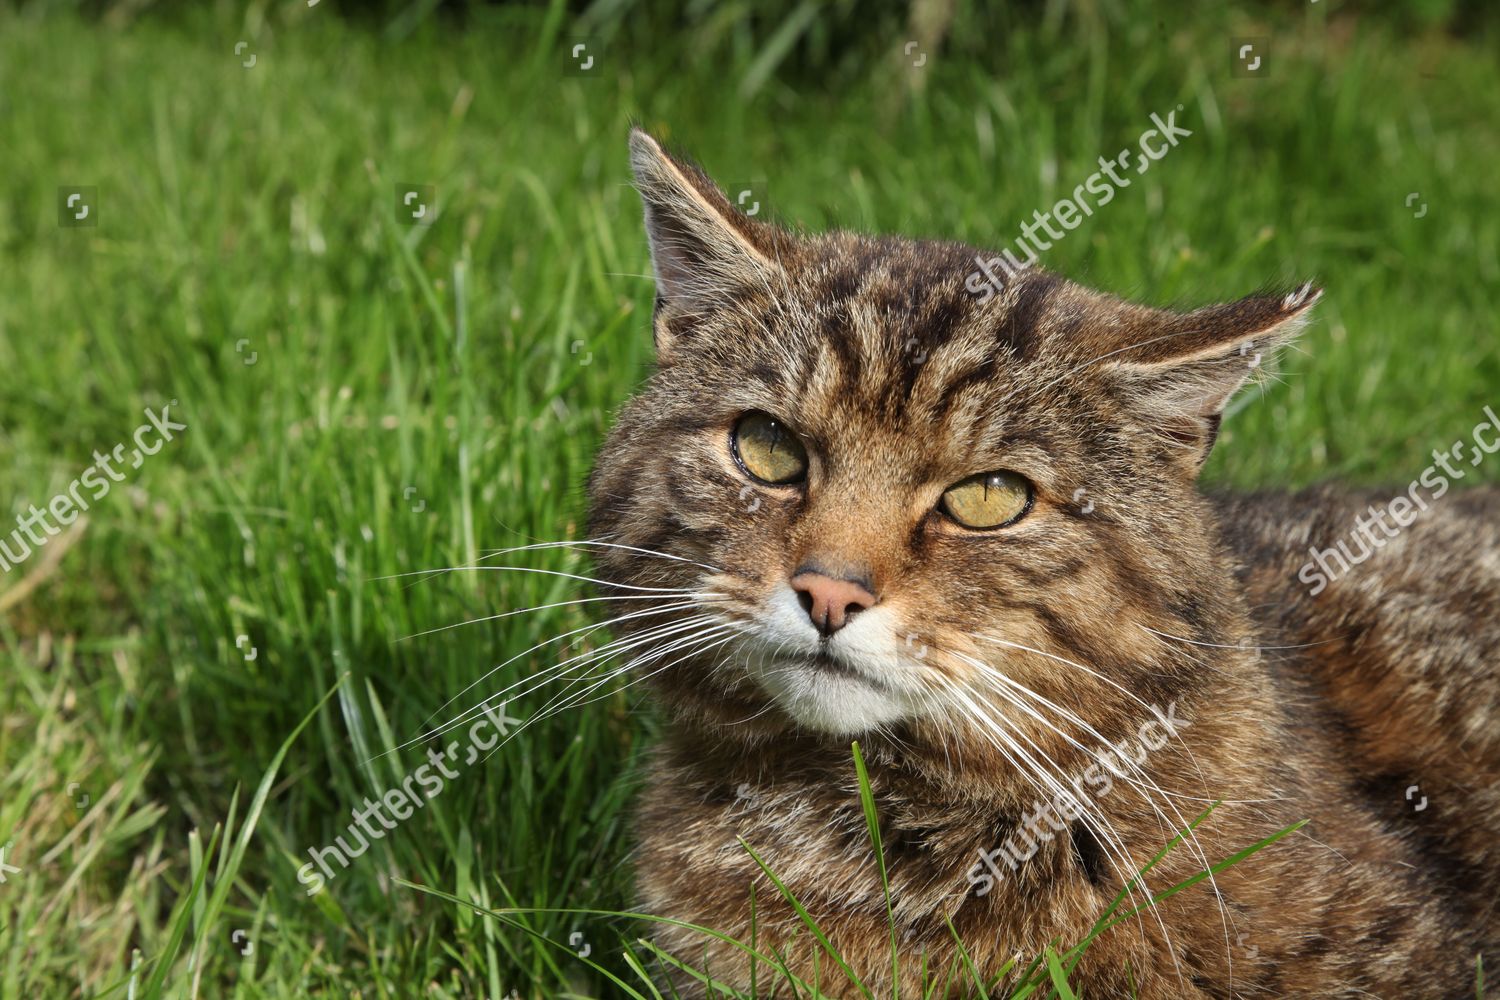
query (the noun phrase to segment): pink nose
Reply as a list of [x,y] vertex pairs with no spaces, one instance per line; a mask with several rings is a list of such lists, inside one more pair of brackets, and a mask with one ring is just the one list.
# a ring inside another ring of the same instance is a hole
[[815,627],[825,636],[831,635],[843,627],[858,612],[874,605],[877,600],[863,584],[852,580],[836,579],[814,572],[802,572],[791,578],[790,583]]

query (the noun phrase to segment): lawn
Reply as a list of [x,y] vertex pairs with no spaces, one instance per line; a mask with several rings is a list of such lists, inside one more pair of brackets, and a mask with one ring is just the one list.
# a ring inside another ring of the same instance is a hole
[[[964,6],[946,41],[878,21],[850,42],[851,4],[787,6],[785,17],[712,2],[649,25],[632,3],[600,4],[582,19],[559,5],[350,15],[328,3],[220,3],[159,12],[122,3],[95,17],[47,3],[0,12],[0,482],[5,523],[50,500],[164,409],[185,429],[131,467],[75,522],[0,579],[0,998],[117,997],[534,997],[618,995],[591,961],[625,974],[621,946],[649,929],[629,920],[548,911],[630,907],[630,812],[636,766],[656,723],[634,687],[555,713],[545,689],[507,702],[514,738],[456,771],[441,793],[310,896],[298,870],[351,824],[351,811],[424,764],[426,728],[566,654],[554,639],[598,620],[580,581],[588,562],[562,547],[491,556],[484,564],[553,572],[417,572],[472,566],[493,550],[582,537],[584,476],[613,411],[649,369],[652,280],[624,146],[633,119],[682,146],[784,223],[959,238],[998,248],[1169,111],[1191,134],[1045,255],[1043,264],[1075,279],[1155,304],[1195,305],[1313,277],[1329,291],[1279,379],[1236,405],[1207,475],[1217,487],[1287,487],[1329,478],[1405,484],[1499,403],[1500,75],[1493,18],[1444,26],[1325,2],[1225,9],[1038,4],[983,15]],[[527,913],[503,925],[404,883]],[[1265,72],[1236,71],[1239,38],[1263,46]]]

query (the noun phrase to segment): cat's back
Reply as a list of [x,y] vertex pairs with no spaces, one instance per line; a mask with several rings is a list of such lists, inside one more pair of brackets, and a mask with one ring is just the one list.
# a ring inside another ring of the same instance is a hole
[[1354,794],[1387,824],[1415,842],[1452,893],[1452,900],[1494,939],[1500,935],[1495,909],[1500,887],[1500,859],[1493,848],[1500,830],[1500,487],[1436,490],[1419,485],[1403,491],[1315,489],[1292,493],[1215,497],[1224,541],[1232,553],[1258,627],[1261,654],[1278,684],[1294,724],[1318,729],[1317,737],[1345,752]]
[[1437,492],[1417,487],[1401,491],[1321,486],[1294,493],[1273,492],[1214,496],[1222,539],[1230,551],[1267,645],[1297,633],[1304,641],[1397,654],[1383,644],[1398,642],[1429,678],[1453,668],[1472,678],[1476,672],[1500,673],[1479,652],[1500,653],[1500,485]]

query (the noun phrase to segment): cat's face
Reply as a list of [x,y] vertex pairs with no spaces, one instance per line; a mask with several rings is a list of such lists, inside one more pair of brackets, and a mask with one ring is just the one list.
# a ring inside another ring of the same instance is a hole
[[706,178],[638,132],[631,141],[659,280],[655,336],[661,367],[623,412],[591,479],[592,538],[625,548],[599,547],[599,570],[636,614],[615,627],[642,638],[643,666],[676,709],[716,725],[792,726],[846,737],[888,726],[936,736],[993,724],[996,713],[1025,728],[1041,701],[1074,712],[1170,685],[1161,632],[1202,642],[1233,644],[1234,606],[1194,484],[1225,401],[1316,296],[1267,297],[1181,315],[1132,306],[1032,269],[992,286],[973,280],[982,254],[964,246],[835,234],[801,238],[739,216]]

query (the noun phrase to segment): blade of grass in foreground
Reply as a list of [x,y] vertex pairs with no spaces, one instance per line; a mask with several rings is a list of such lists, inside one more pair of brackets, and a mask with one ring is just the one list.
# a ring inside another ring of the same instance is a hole
[[1050,947],[1044,950],[1044,956],[1049,976],[1060,1000],[1077,1000],[1076,994],[1071,990],[1064,972],[1061,966],[1057,952]]
[[[189,892],[179,900],[171,921],[171,932],[166,946],[159,957],[141,994],[142,1000],[157,1000],[161,995],[172,961],[180,949],[191,921],[194,907],[207,877],[208,867],[206,863],[200,865]],[[219,842],[223,827],[216,824],[211,836],[207,854],[211,857]]]
[[1085,938],[1068,951],[1065,966],[1069,974],[1075,969],[1083,953],[1096,937],[1111,925],[1109,920],[1141,880],[1194,830],[1208,818],[1220,803],[1216,800],[1162,847],[1125,885],[1106,908]]
[[1140,913],[1148,908],[1156,905],[1173,895],[1231,867],[1303,827],[1309,821],[1305,819],[1295,822],[1248,847],[1236,852],[1225,859],[1167,889],[1153,896],[1149,902],[1120,915],[1102,929],[1106,930]]
[[[1104,932],[1136,916],[1173,895],[1227,869],[1302,827],[1307,821],[1299,821],[1152,896],[1149,902],[1116,915],[1132,886],[1158,864],[1220,805],[1215,801],[1159,850],[1115,897],[1083,940],[1063,951],[1051,942],[1029,963],[1010,998],[1020,1000],[1042,991],[1061,1000],[1078,1000],[1068,981],[1088,947]],[[570,950],[514,918],[519,913],[559,913],[645,920],[695,931],[731,945],[749,956],[752,968],[761,960],[776,967],[794,991],[805,988],[814,999],[823,996],[816,983],[810,987],[793,974],[779,955],[773,959],[722,932],[680,920],[649,914],[583,909],[516,908],[499,912],[433,888],[395,878],[396,883],[473,909],[559,949]],[[893,973],[899,969],[894,911],[873,794],[861,750],[856,742],[852,748],[862,807],[876,854],[892,937]],[[791,906],[819,944],[867,1000],[874,1000],[873,995],[839,954],[810,913],[743,838],[740,843]],[[743,996],[650,942],[641,942],[655,958],[689,975],[715,994],[733,997]],[[948,926],[958,946],[963,967],[982,994],[988,995],[1014,967],[1016,958],[1008,959],[987,987],[949,919]],[[630,953],[626,962],[656,996],[660,995],[644,966]],[[639,1000],[647,999],[587,958],[586,962]],[[1482,966],[1477,973],[1477,989],[1482,999]],[[758,995],[754,989],[744,996],[750,1000]],[[899,979],[892,992],[899,999]]]
[[873,995],[829,941],[825,933],[800,901],[750,846],[743,838],[738,838],[741,845],[776,887],[826,952],[846,975],[850,983],[854,984],[867,1000],[874,1000]]
[[[666,964],[688,975],[714,994],[735,998],[739,1000],[754,1000],[757,996],[753,989],[748,993],[742,993],[724,984],[715,982],[710,975],[696,969],[672,955],[653,942],[643,938],[637,941],[638,945],[648,950],[658,961]],[[649,977],[632,952],[626,950],[625,959],[643,980],[649,982]]]
[[859,787],[860,797],[878,867],[887,912],[891,951],[893,1000],[899,1000],[897,993],[900,981],[899,968],[899,952],[896,926],[888,876],[876,809],[868,773],[859,745],[856,740],[851,746]]
[[982,976],[953,924],[951,917],[945,916],[945,922],[958,950],[960,960],[971,980],[982,996],[988,996],[1015,965],[1016,957],[1009,958],[991,978],[990,983],[986,985]]
[[[265,772],[239,829],[239,834],[229,855],[220,859],[213,891],[202,913],[192,950],[195,957],[203,955],[203,945],[223,906],[234,883],[266,800],[285,757],[295,740],[350,675],[345,673],[319,700],[283,742]],[[140,1000],[158,1000],[162,997],[166,979],[182,946],[206,881],[210,862],[220,841],[221,827],[216,826],[189,893],[180,900],[173,919],[171,934],[140,996]],[[238,794],[231,799],[228,824],[232,824]],[[222,830],[225,841],[234,834],[227,824]]]
[[[494,918],[550,945],[573,953],[571,948],[548,938],[514,919],[515,914],[554,914],[588,916],[640,920],[690,930],[718,940],[746,954],[750,959],[780,968],[791,986],[812,992],[812,987],[792,974],[779,958],[766,955],[722,932],[686,921],[644,913],[581,908],[518,907],[495,910],[432,887],[411,882],[398,876],[393,878],[394,883],[471,909],[476,913]],[[603,974],[610,976],[607,970],[600,969]],[[595,964],[584,958],[589,965]]]
[[[488,908],[438,889],[413,883],[396,876],[392,882],[471,909],[475,912],[494,919],[553,948],[564,950],[606,978],[636,1000],[648,1000],[645,996],[614,973],[588,958],[577,954],[571,946],[555,941],[515,918],[513,914]],[[571,910],[523,908],[518,912],[537,913],[566,913],[617,916],[633,916],[629,914],[610,913],[601,911],[575,909]],[[655,992],[655,986],[648,981],[647,986]]]

